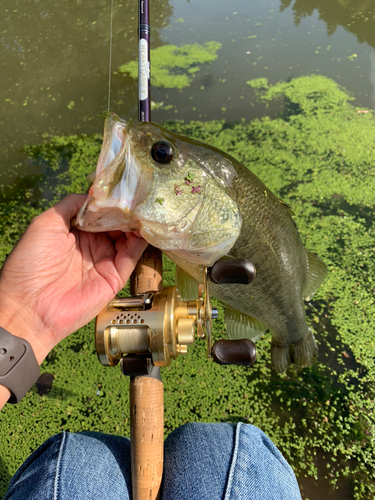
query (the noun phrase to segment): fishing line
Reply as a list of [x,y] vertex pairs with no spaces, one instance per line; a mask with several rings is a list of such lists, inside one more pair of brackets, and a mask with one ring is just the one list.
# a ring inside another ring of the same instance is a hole
[[110,111],[111,88],[112,58],[112,41],[113,35],[112,37],[113,31],[113,0],[111,0],[111,4],[110,23],[110,40],[109,61],[109,70],[108,91],[108,111]]

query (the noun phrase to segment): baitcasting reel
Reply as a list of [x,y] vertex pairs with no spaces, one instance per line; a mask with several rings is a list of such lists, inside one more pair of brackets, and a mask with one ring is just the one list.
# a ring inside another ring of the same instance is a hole
[[153,291],[129,298],[115,298],[98,314],[96,322],[96,348],[101,364],[114,367],[121,359],[122,370],[125,375],[137,375],[149,373],[153,365],[158,367],[167,366],[180,354],[187,354],[188,346],[194,344],[196,326],[198,338],[207,340],[207,355],[220,364],[237,364],[251,366],[256,360],[256,349],[254,343],[248,339],[238,340],[220,340],[211,347],[212,319],[218,318],[218,311],[211,306],[208,284],[209,279],[216,283],[249,283],[255,278],[255,268],[247,261],[221,261],[210,268],[204,268],[203,277],[203,285],[199,285],[198,298],[192,301],[182,301],[177,286],[164,287],[159,291]]
[[195,326],[197,326],[198,337],[202,339],[207,338],[208,354],[211,355],[211,319],[217,317],[217,309],[212,309],[208,294],[207,271],[205,269],[204,290],[204,300],[201,289],[198,298],[194,301],[182,301],[177,288],[173,286],[163,288],[161,292],[149,292],[140,297],[136,297],[121,299],[115,299],[98,315],[96,325],[96,345],[99,358],[103,365],[115,366],[124,355],[131,354],[150,355],[154,366],[167,366],[180,354],[186,353],[189,345],[194,344],[195,334]]

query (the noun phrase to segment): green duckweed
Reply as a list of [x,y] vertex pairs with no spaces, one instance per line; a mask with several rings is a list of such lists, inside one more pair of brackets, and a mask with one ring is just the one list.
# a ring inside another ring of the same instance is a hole
[[[375,494],[375,416],[374,392],[375,376],[374,303],[375,281],[375,248],[373,207],[375,202],[375,122],[372,111],[363,114],[351,104],[352,97],[333,81],[321,76],[313,75],[272,85],[264,81],[250,84],[249,92],[256,92],[261,102],[279,101],[281,111],[278,118],[256,119],[250,122],[230,123],[220,121],[164,124],[171,130],[208,143],[236,157],[255,173],[279,196],[293,208],[296,222],[307,248],[318,255],[328,265],[329,275],[306,308],[308,320],[315,332],[320,351],[318,361],[314,366],[298,371],[292,369],[282,376],[275,375],[270,362],[270,335],[266,333],[258,343],[258,360],[252,369],[219,366],[206,359],[204,342],[199,341],[162,372],[165,390],[165,434],[186,422],[247,422],[262,428],[279,447],[299,478],[306,476],[324,482],[328,480],[332,487],[350,489],[355,500],[373,499]],[[129,408],[128,381],[121,376],[119,368],[103,368],[96,358],[93,335],[94,325],[90,324],[68,338],[53,350],[41,368],[55,375],[50,394],[39,396],[35,386],[19,405],[5,408],[1,416],[0,442],[3,452],[0,468],[3,494],[10,477],[33,450],[51,435],[65,430],[74,432],[87,429],[123,435],[129,435]],[[1,260],[5,258],[30,220],[53,201],[70,192],[85,192],[89,184],[85,176],[94,169],[101,144],[101,136],[83,136],[47,137],[42,145],[25,148],[26,155],[48,172],[48,182],[39,175],[17,180],[16,185],[2,189],[0,202]],[[214,340],[225,337],[222,306],[214,300],[219,310],[219,318],[214,325]],[[174,282],[173,263],[164,259],[164,280],[167,285]]]

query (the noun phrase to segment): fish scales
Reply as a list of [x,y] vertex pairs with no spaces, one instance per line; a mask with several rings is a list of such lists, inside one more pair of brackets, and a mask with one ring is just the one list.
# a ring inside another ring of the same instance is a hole
[[225,318],[229,337],[258,339],[268,327],[272,333],[272,360],[277,372],[283,372],[293,362],[301,366],[308,366],[316,360],[317,349],[312,331],[307,325],[303,300],[314,292],[326,275],[326,267],[318,258],[305,250],[288,206],[282,202],[248,169],[227,154],[212,147],[170,132],[154,124],[131,124],[111,114],[106,120],[102,151],[98,163],[95,180],[87,200],[77,217],[78,228],[88,231],[103,231],[118,229],[125,231],[138,230],[149,243],[163,250],[177,265],[177,283],[181,293],[186,299],[202,280],[204,266],[211,265],[219,259],[251,259],[258,273],[250,285],[234,284],[219,285],[210,283],[210,292],[226,305]]
[[[239,164],[233,162],[238,174],[238,178],[246,182],[234,181],[233,190],[238,193],[237,202],[243,219],[241,233],[229,254],[236,259],[249,258],[256,267],[257,273],[256,279],[250,285],[233,284],[225,285],[209,284],[211,293],[232,308],[253,316],[269,327],[274,335],[274,342],[290,344],[298,341],[303,335],[307,335],[307,327],[302,296],[307,280],[307,256],[293,221],[287,211],[272,192],[253,174]],[[202,267],[195,266],[185,260],[169,254],[176,264],[199,281],[202,275]]]

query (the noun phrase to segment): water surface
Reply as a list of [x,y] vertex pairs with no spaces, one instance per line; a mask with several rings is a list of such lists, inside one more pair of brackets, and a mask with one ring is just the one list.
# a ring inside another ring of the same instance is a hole
[[[217,41],[223,45],[213,65],[202,67],[191,86],[182,90],[152,89],[152,99],[170,106],[170,110],[158,110],[153,113],[153,120],[158,122],[168,119],[203,119],[249,120],[267,111],[255,103],[252,90],[246,83],[249,79],[265,77],[274,82],[312,73],[327,75],[346,87],[356,98],[355,105],[373,108],[375,92],[375,7],[372,2],[352,0],[343,4],[338,0],[234,0],[230,2],[226,0],[152,0],[151,5],[152,48],[167,44],[179,45]],[[103,123],[98,114],[107,108],[108,84],[110,2],[106,0],[64,0],[59,2],[47,0],[3,0],[0,22],[0,147],[2,158],[0,171],[6,172],[16,163],[24,161],[18,152],[23,144],[39,142],[41,134],[82,133],[101,132]],[[137,57],[137,2],[114,0],[112,70]],[[112,74],[112,110],[126,117],[137,118],[137,91],[135,82],[119,74]],[[270,109],[268,113],[277,113],[278,109]],[[26,172],[28,167],[23,165],[20,171]]]

